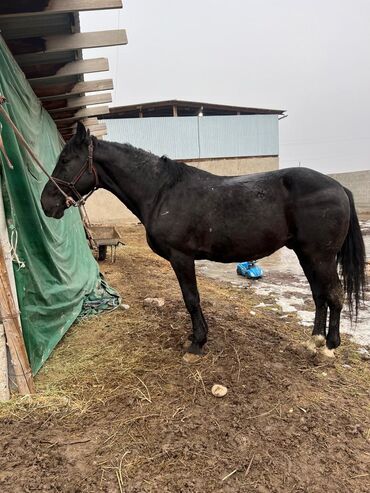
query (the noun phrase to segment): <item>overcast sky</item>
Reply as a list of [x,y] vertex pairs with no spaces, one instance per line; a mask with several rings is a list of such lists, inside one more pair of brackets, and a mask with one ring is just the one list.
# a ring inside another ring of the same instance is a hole
[[287,110],[288,117],[280,121],[280,166],[285,167],[303,165],[325,172],[331,172],[370,169],[370,0],[124,0],[124,9],[119,11],[92,12],[81,14],[81,27],[83,31],[123,28],[127,30],[128,46],[84,51],[85,59],[104,55],[110,59],[110,74],[99,74],[99,78],[111,76],[114,80],[113,106],[170,99],[179,99]]

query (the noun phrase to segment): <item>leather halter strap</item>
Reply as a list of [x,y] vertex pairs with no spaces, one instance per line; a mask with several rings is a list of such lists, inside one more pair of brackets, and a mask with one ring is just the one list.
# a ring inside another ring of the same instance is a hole
[[[96,169],[93,163],[93,150],[94,150],[92,141],[90,140],[88,147],[88,157],[81,169],[76,175],[70,182],[57,178],[51,176],[50,179],[62,193],[66,199],[66,203],[67,207],[73,206],[78,207],[84,204],[88,197],[97,189],[99,185],[98,176]],[[76,188],[76,185],[82,177],[86,171],[91,174],[94,174],[95,183],[94,186],[90,192],[84,196],[81,195]],[[60,185],[64,187],[77,197],[77,201],[71,196],[66,194],[61,188]]]

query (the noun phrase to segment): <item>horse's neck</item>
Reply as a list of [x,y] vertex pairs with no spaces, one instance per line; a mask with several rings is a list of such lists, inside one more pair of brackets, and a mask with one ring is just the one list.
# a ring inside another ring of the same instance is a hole
[[[146,158],[145,153],[141,154],[133,148],[121,148],[108,142],[100,141],[96,141],[94,149],[94,161],[98,169],[99,181],[99,186],[111,192],[122,202],[145,224],[153,206],[164,180],[163,172],[160,168],[159,161],[155,166],[151,163],[143,164]],[[156,160],[148,152],[148,161]]]

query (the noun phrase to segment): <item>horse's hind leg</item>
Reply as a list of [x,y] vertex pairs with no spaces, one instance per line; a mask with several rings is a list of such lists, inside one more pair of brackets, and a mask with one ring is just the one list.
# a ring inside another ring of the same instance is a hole
[[316,347],[319,347],[325,344],[326,332],[326,328],[328,308],[325,290],[321,290],[321,284],[318,280],[315,270],[314,262],[307,256],[298,251],[296,251],[297,256],[310,285],[315,305],[315,315],[313,331],[312,333],[313,341],[309,343],[308,347],[314,352],[316,352]]
[[192,320],[193,330],[190,347],[187,349],[187,353],[184,357],[185,360],[190,361],[195,358],[192,356],[201,354],[203,345],[207,342],[207,334],[208,328],[200,306],[200,299],[196,279],[194,262],[193,258],[187,256],[179,252],[173,252],[170,258],[170,262],[179,282],[182,291],[184,302]]
[[340,317],[344,299],[344,292],[336,270],[335,268],[336,279],[335,281],[331,286],[330,291],[328,295],[328,303],[330,311],[329,324],[329,329],[328,334],[326,340],[326,345],[329,350],[337,348],[340,344]]
[[334,352],[332,351],[340,345],[340,317],[343,305],[344,295],[343,289],[339,279],[335,259],[327,267],[327,271],[325,274],[324,278],[327,284],[325,289],[327,302],[330,311],[329,320],[329,326],[326,338],[326,344],[321,353],[326,357],[334,357]]
[[[335,256],[323,259],[316,256],[314,260],[310,257],[299,252],[296,252],[302,267],[310,284],[316,308],[314,326],[312,334],[313,338],[313,342],[311,349],[322,346],[327,342],[323,351],[326,356],[330,357],[335,356],[331,350],[340,345],[339,324],[340,326],[340,315],[343,303],[343,290],[337,272]],[[326,337],[327,313],[330,308],[329,325],[329,329]]]

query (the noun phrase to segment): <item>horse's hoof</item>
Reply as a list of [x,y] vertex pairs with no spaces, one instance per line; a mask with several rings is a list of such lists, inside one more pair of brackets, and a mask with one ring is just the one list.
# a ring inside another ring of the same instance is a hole
[[304,342],[303,341],[302,345],[311,355],[315,355],[317,352],[317,348],[315,344],[312,340],[309,340]]
[[191,344],[191,341],[189,340],[185,340],[183,344],[183,349],[187,350],[186,351],[190,348]]
[[325,337],[323,335],[319,334],[320,335],[314,335],[313,334],[312,339],[314,343],[317,348],[324,346],[326,341]]
[[324,346],[321,350],[320,348],[320,354],[321,354],[325,357],[331,359],[335,358],[335,356],[334,349],[330,349],[326,347],[328,346]]
[[193,364],[198,362],[201,360],[202,356],[197,354],[187,352],[183,355],[183,359],[186,363]]
[[333,349],[329,349],[325,346],[320,348],[319,348],[316,355],[316,360],[317,364],[329,364],[333,365],[335,361],[335,354]]

